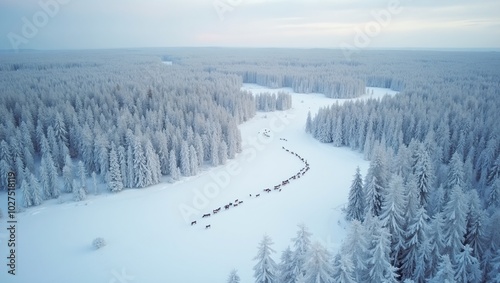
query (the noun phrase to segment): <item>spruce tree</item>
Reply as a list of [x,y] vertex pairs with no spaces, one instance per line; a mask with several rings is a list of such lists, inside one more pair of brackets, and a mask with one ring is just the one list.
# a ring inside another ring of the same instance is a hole
[[346,215],[347,220],[356,220],[363,221],[365,212],[365,195],[364,195],[362,179],[359,166],[358,166],[352,182],[349,194],[349,198],[347,210]]
[[257,256],[253,259],[257,261],[257,263],[254,267],[254,275],[256,283],[278,283],[278,267],[272,258],[272,254],[276,252],[270,246],[274,244],[269,236],[265,235],[264,236],[258,247],[258,251]]

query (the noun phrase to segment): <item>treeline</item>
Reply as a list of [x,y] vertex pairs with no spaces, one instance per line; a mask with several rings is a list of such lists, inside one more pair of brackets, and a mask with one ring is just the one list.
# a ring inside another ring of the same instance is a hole
[[255,95],[256,110],[266,112],[278,110],[282,111],[283,110],[289,110],[292,106],[292,97],[289,93],[281,92],[281,91],[276,94],[272,94],[268,92]]
[[[22,192],[24,206],[39,205],[43,200],[60,197],[61,193],[72,192],[79,200],[98,183],[105,182],[110,191],[119,191],[124,188],[143,187],[159,183],[162,176],[169,176],[172,181],[182,176],[196,175],[201,166],[223,164],[241,150],[241,136],[237,125],[255,115],[255,100],[251,94],[239,91],[242,79],[235,75],[214,74],[181,66],[165,66],[152,56],[103,52],[89,52],[82,55],[86,64],[76,63],[62,55],[47,53],[30,56],[25,54],[2,59],[0,75],[0,114],[2,118],[0,128],[0,174],[6,176],[9,171],[15,171]],[[1,188],[6,188],[6,179],[2,178]],[[87,181],[92,176],[92,186]]]
[[[496,118],[500,104],[499,61],[483,62],[484,54],[469,54],[466,61],[472,62],[470,66],[431,78],[435,82],[411,88],[393,97],[387,96],[379,100],[346,102],[321,109],[314,117],[308,116],[305,129],[320,141],[332,143],[336,146],[346,146],[364,152],[366,158],[371,160],[369,170],[363,181],[359,171],[355,174],[346,211],[347,219],[352,220],[351,226],[363,232],[363,242],[352,243],[350,254],[354,267],[352,275],[356,278],[365,278],[369,282],[394,282],[398,281],[415,282],[498,282],[500,270],[500,247],[498,223],[500,219],[500,127]],[[381,258],[377,260],[382,277],[371,277],[375,271],[365,264],[375,261],[370,258],[375,251],[380,252]],[[454,64],[454,54],[442,57]]]

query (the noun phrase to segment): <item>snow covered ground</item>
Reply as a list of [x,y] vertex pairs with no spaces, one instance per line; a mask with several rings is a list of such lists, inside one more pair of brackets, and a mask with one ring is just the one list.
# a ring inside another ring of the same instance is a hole
[[[346,203],[350,184],[358,164],[364,176],[368,166],[361,153],[320,143],[303,131],[308,110],[314,115],[318,108],[336,102],[319,94],[303,94],[293,93],[293,109],[281,112],[257,113],[256,117],[240,126],[245,150],[225,165],[203,171],[200,175],[182,180],[173,184],[163,183],[143,189],[128,189],[118,194],[90,195],[86,201],[57,204],[53,201],[18,214],[17,243],[17,275],[11,276],[6,271],[7,240],[5,211],[6,195],[2,195],[2,209],[4,213],[0,234],[0,253],[3,262],[0,274],[0,282],[71,282],[75,283],[102,282],[225,282],[231,269],[236,267],[243,282],[253,282],[253,258],[257,251],[256,247],[265,232],[275,241],[275,261],[279,262],[280,255],[295,235],[298,223],[305,223],[313,234],[313,239],[322,242],[335,253],[345,234],[341,209]],[[283,187],[281,191],[263,192],[298,172],[304,165],[298,158],[282,150],[282,145],[296,152],[308,161],[311,169],[301,178]],[[289,89],[270,89],[252,84],[245,84],[242,88],[256,93],[266,91],[292,91]],[[103,237],[108,243],[103,249],[96,250],[90,245],[95,237]],[[359,98],[378,97],[395,92],[385,89],[373,88],[374,94]],[[226,211],[223,205],[241,199],[243,203]],[[219,207],[223,207],[220,213],[205,218],[201,215]],[[269,138],[262,134],[269,131]],[[189,225],[196,219],[197,225]],[[260,198],[253,197],[260,192]]]

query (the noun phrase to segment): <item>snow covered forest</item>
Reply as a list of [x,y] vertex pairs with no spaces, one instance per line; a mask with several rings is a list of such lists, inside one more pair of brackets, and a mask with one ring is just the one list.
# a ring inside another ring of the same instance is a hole
[[498,122],[500,105],[500,61],[489,54],[441,54],[441,60],[423,60],[425,68],[415,69],[414,76],[417,82],[425,78],[427,83],[420,85],[408,78],[406,86],[399,95],[378,100],[356,101],[323,108],[313,117],[308,116],[305,129],[320,141],[361,151],[371,162],[367,175],[363,178],[357,170],[352,186],[345,217],[352,222],[350,243],[342,253],[349,263],[343,270],[348,276],[338,282],[364,281],[381,282],[500,282],[500,209],[500,126]]
[[[18,211],[34,209],[49,200],[70,196],[75,201],[85,200],[89,194],[117,193],[127,188],[143,188],[164,182],[174,183],[186,177],[196,176],[209,168],[225,164],[242,152],[244,146],[239,126],[255,117],[259,112],[295,110],[294,94],[264,92],[257,94],[241,90],[243,82],[273,88],[289,88],[295,92],[345,100],[311,112],[303,122],[304,131],[322,143],[331,143],[332,147],[346,147],[363,155],[370,163],[367,173],[359,169],[354,172],[349,196],[344,205],[347,235],[339,247],[326,246],[315,240],[306,223],[300,225],[290,247],[281,251],[274,251],[272,235],[265,235],[259,244],[254,262],[254,278],[257,283],[397,282],[500,282],[500,130],[498,110],[500,106],[500,60],[496,52],[362,51],[350,60],[345,59],[341,51],[323,49],[166,48],[135,50],[25,52],[0,56],[0,176],[15,172],[18,186]],[[371,100],[367,87],[389,88],[400,94]],[[241,282],[237,270],[231,270],[227,282]],[[7,190],[7,178],[0,178],[0,194]],[[304,115],[316,101],[303,105]],[[350,100],[363,96],[369,99]],[[322,183],[336,180],[317,180]]]

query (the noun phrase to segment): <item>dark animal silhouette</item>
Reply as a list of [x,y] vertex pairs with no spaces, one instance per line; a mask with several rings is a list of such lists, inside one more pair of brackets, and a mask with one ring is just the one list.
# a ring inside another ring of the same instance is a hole
[[192,221],[191,224],[191,226],[197,224],[197,221]]
[[205,229],[206,227],[206,229],[211,228],[211,225],[206,225]]
[[211,214],[204,214],[202,217],[202,218],[209,217],[210,217]]

